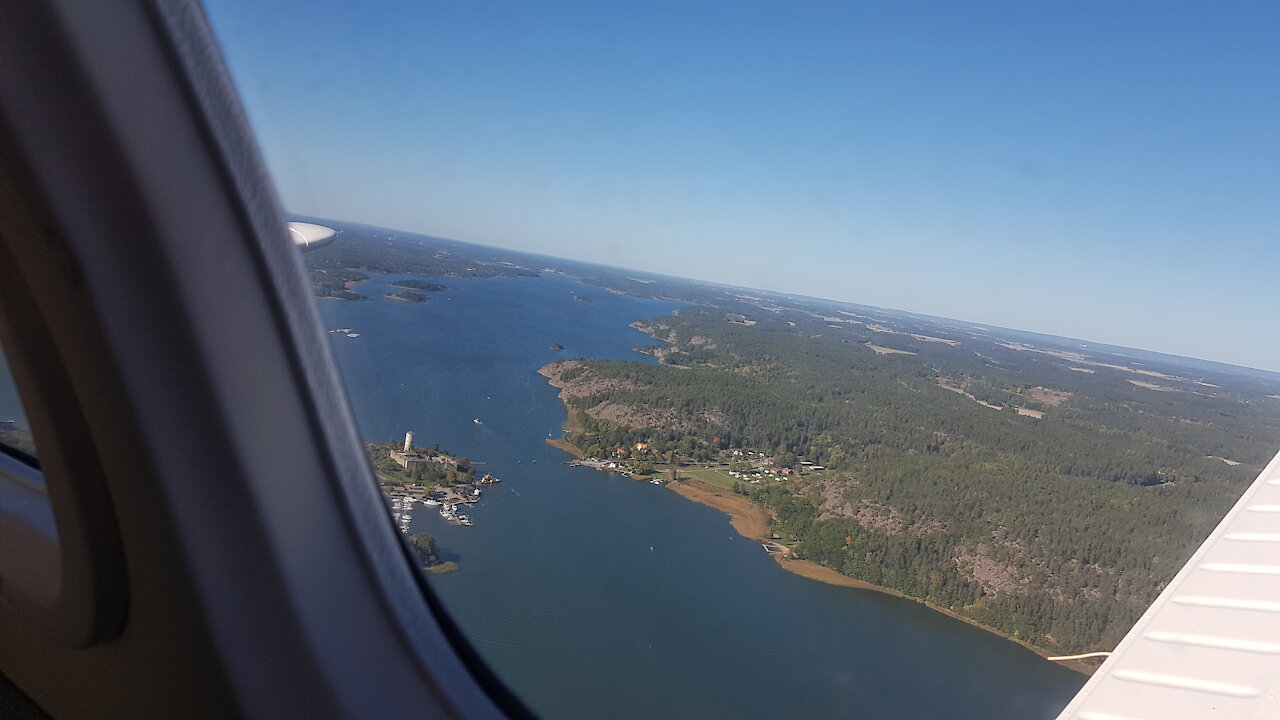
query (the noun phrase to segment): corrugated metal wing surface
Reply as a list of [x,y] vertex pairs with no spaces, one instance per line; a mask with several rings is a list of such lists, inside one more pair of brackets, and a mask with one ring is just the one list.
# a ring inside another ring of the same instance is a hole
[[1064,711],[1058,720],[1229,720],[1280,717],[1280,565],[1280,459],[1277,455]]

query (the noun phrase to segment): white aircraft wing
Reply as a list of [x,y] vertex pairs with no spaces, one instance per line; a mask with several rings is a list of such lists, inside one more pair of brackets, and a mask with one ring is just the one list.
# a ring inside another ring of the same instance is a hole
[[1058,720],[1238,720],[1280,717],[1280,455],[1276,456],[1063,712]]
[[296,246],[303,251],[310,251],[329,244],[336,238],[337,232],[332,228],[311,223],[295,222],[289,222],[288,228]]

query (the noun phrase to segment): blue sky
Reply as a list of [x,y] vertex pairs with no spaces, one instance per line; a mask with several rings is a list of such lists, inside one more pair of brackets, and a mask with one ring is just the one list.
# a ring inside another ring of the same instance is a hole
[[212,2],[209,10],[287,210],[695,278],[832,298],[1280,370],[1280,143],[1280,4],[1265,2],[895,2],[891,3],[675,2]]

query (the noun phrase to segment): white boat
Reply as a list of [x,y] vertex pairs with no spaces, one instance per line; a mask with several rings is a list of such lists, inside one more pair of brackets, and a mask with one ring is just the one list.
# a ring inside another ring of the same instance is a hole
[[441,503],[437,500],[429,497],[422,500],[425,505],[432,506],[439,506]]

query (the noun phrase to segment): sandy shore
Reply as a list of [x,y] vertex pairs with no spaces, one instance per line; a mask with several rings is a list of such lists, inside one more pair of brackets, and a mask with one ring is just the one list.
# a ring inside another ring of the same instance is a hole
[[583,453],[567,439],[546,439],[546,444],[557,449],[570,454],[579,460],[585,457]]
[[791,558],[787,547],[769,538],[768,526],[771,517],[767,510],[746,497],[701,481],[693,479],[667,485],[668,488],[686,498],[725,512],[731,516],[731,523],[735,530],[745,538],[759,542],[770,542],[782,548],[783,552],[772,555],[781,567],[800,576],[834,585],[872,590],[900,597],[906,597],[903,593],[853,578],[811,561]]
[[737,532],[744,537],[761,542],[765,537],[771,517],[766,510],[746,497],[701,481],[692,479],[669,484],[665,486],[686,498],[725,512],[731,516],[731,523]]
[[[748,539],[760,542],[772,542],[783,548],[785,552],[773,555],[776,562],[785,570],[809,579],[833,585],[873,591],[915,601],[932,609],[1021,645],[1043,657],[1054,655],[951,610],[907,595],[899,591],[853,578],[811,561],[791,558],[787,547],[766,538],[771,517],[767,510],[746,497],[701,481],[692,479],[666,485],[668,488],[688,499],[721,510],[731,516],[731,524],[738,533]],[[1097,667],[1081,661],[1067,661],[1059,664],[1086,675],[1091,675]]]
[[806,578],[833,585],[869,590],[903,598],[909,597],[896,590],[853,578],[808,560],[795,559],[781,555],[774,555],[775,559],[779,565],[788,571]]
[[[899,591],[853,578],[811,561],[791,558],[789,548],[767,537],[772,515],[768,510],[744,496],[699,480],[689,479],[665,485],[671,490],[690,500],[712,507],[730,515],[733,528],[743,537],[758,542],[772,542],[782,548],[784,552],[772,555],[776,562],[785,570],[809,579],[837,586],[874,591],[918,602],[932,609],[1021,645],[1045,658],[1057,653],[1050,653],[951,610],[907,595]],[[566,439],[547,439],[547,444],[581,459],[583,454]],[[1083,660],[1057,663],[1085,675],[1090,675],[1097,669]],[[574,410],[565,405],[569,416],[564,425],[565,430],[578,430],[581,426],[575,422]]]

